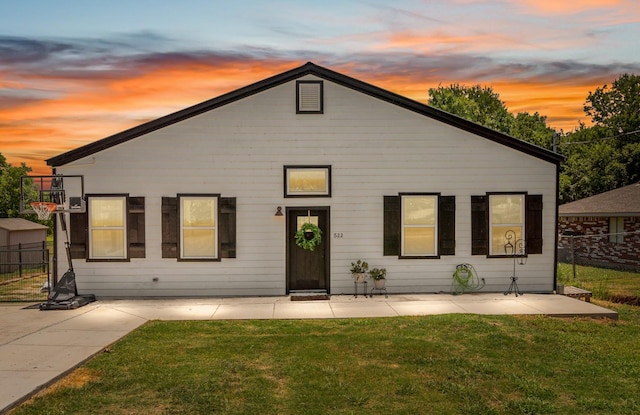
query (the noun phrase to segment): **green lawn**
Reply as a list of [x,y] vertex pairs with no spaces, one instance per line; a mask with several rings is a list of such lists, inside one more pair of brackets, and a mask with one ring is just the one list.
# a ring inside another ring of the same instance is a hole
[[[577,286],[592,291],[595,297],[604,300],[614,300],[618,299],[625,300],[636,300],[640,298],[640,273],[636,272],[609,269],[585,266],[576,266],[576,275],[574,279],[572,266],[569,264],[559,264],[558,271],[558,282],[567,285]],[[638,305],[637,302],[631,304]]]
[[94,358],[57,385],[16,410],[13,414],[409,414],[617,414],[640,413],[640,308],[621,305],[618,309],[621,320],[562,319],[537,316],[522,317],[506,316],[452,315],[347,320],[150,322]]

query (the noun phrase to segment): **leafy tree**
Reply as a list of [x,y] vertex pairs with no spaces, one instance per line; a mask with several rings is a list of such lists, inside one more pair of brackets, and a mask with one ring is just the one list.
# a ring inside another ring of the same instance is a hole
[[513,122],[509,131],[509,135],[550,150],[553,149],[553,138],[555,131],[546,124],[546,116],[543,116],[536,112],[532,115],[526,112],[518,113]]
[[627,166],[619,158],[619,153],[609,140],[605,139],[608,133],[608,129],[598,126],[588,127],[581,123],[579,128],[567,136],[567,140],[560,144],[559,149],[567,158],[565,163],[561,165],[560,182],[560,198],[562,204],[610,190],[624,185]]
[[588,94],[584,107],[586,114],[590,116],[594,125],[607,131],[608,137],[612,137],[611,144],[617,151],[617,161],[626,165],[625,178],[620,185],[626,185],[640,181],[640,75],[630,74],[624,74],[614,81],[611,86],[605,85]]
[[429,88],[429,95],[428,104],[432,106],[495,130],[508,134],[514,121],[514,116],[509,112],[504,103],[500,99],[499,94],[493,91],[491,87],[484,87],[479,85],[469,86],[465,86],[458,84],[453,84],[447,87]]
[[21,176],[27,175],[32,169],[22,162],[19,167],[15,167],[6,162],[6,158],[0,153],[0,217],[10,218],[11,217],[19,217],[20,185],[20,180]]

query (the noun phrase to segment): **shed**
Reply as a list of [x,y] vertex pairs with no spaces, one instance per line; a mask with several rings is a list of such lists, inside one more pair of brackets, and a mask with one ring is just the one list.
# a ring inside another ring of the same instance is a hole
[[11,272],[19,266],[15,264],[15,251],[22,249],[42,249],[46,241],[48,227],[38,223],[32,222],[22,218],[0,218],[0,273],[7,272]]

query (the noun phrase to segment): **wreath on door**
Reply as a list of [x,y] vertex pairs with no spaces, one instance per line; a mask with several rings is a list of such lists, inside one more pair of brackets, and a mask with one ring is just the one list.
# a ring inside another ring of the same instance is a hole
[[304,223],[301,227],[296,233],[294,237],[295,239],[296,245],[306,250],[314,251],[316,247],[322,242],[322,232],[319,227],[311,223]]

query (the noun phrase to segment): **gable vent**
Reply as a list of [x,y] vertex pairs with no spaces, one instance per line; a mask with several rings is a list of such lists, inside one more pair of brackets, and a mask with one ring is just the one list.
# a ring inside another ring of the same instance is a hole
[[297,113],[323,113],[323,86],[322,81],[297,81]]

